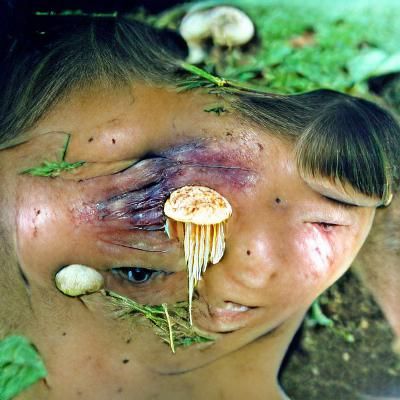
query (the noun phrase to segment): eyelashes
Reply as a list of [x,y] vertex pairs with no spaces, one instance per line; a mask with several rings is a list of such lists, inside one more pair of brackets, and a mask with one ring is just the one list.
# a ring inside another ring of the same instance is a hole
[[112,268],[111,272],[122,279],[134,284],[142,285],[150,281],[156,277],[162,274],[167,274],[163,271],[150,269],[139,267],[122,267],[120,268]]
[[322,222],[318,222],[316,223],[315,223],[318,227],[321,230],[326,233],[328,233],[333,232],[336,228],[342,226],[337,224],[332,223]]

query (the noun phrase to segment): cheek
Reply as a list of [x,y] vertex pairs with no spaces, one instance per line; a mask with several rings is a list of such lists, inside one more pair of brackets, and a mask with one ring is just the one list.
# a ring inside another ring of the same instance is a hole
[[332,242],[332,238],[329,237],[329,233],[323,233],[316,227],[311,224],[305,223],[296,235],[297,238],[294,242],[295,255],[299,262],[300,279],[306,280],[310,283],[316,283],[321,280],[330,276],[334,266],[334,250]]
[[70,212],[68,212],[69,206],[66,198],[71,199],[72,194],[68,190],[69,185],[59,185],[60,181],[49,181],[45,179],[34,179],[24,177],[19,180],[16,202],[16,221],[15,219],[18,258],[21,266],[30,281],[35,280],[40,281],[51,272],[51,268],[62,265],[65,261],[65,254],[73,248],[77,249],[81,247],[78,241],[74,239],[74,232],[76,228]]

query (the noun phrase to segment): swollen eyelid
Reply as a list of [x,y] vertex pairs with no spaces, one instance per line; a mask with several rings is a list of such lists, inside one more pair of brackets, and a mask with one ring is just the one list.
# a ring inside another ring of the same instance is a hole
[[96,227],[99,231],[98,236],[101,241],[113,245],[140,251],[157,252],[164,253],[169,251],[172,244],[164,232],[166,222],[163,210],[164,205],[171,192],[183,186],[192,185],[206,186],[219,191],[223,188],[227,192],[255,184],[255,173],[245,168],[198,163],[194,154],[191,162],[184,160],[177,161],[170,154],[171,158],[161,158],[147,159],[137,163],[129,169],[109,179],[108,190],[104,190],[102,195],[93,206],[93,211]]

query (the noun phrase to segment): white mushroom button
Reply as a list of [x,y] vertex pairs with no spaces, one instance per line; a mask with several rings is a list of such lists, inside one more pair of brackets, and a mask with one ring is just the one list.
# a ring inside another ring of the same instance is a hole
[[191,315],[191,311],[193,292],[202,275],[205,271],[209,262],[215,264],[219,262],[223,256],[225,249],[225,237],[226,223],[228,219],[232,214],[232,209],[228,201],[221,195],[217,192],[207,187],[199,186],[185,186],[171,193],[170,197],[166,202],[164,206],[164,212],[167,217],[167,222],[166,229],[169,236],[176,236],[179,240],[183,242],[185,258],[188,271],[189,295],[189,307],[190,321],[192,321]]
[[94,269],[87,266],[76,264],[63,267],[55,276],[55,283],[57,288],[66,295],[75,297],[96,292],[103,288],[104,284],[104,278],[99,272]]
[[251,40],[255,33],[254,25],[250,18],[242,11],[234,7],[228,6],[220,6],[209,9],[201,9],[190,12],[182,19],[180,27],[180,33],[187,43],[189,48],[188,62],[193,63],[199,63],[203,61],[206,55],[202,44],[206,38],[212,38],[214,44],[222,46],[226,46],[230,47],[243,45]]

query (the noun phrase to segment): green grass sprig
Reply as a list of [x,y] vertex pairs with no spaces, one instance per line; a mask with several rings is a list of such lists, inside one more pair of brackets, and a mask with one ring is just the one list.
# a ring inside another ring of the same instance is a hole
[[205,112],[210,113],[212,112],[218,115],[219,116],[223,113],[227,112],[227,109],[223,106],[209,106],[211,107],[206,107],[204,110]]
[[55,177],[59,176],[62,172],[71,170],[77,168],[81,166],[86,162],[80,161],[73,163],[68,162],[63,160],[64,161],[56,162],[44,161],[40,166],[29,168],[21,172],[21,174],[28,174],[32,176],[51,177]]
[[194,75],[204,79],[205,80],[218,87],[222,87],[226,85],[227,81],[223,78],[213,75],[202,69],[194,65],[184,62],[182,62],[181,65],[182,68],[187,71]]
[[165,304],[159,305],[145,305],[138,303],[133,300],[111,291],[105,291],[104,294],[111,299],[114,313],[119,318],[126,318],[133,317],[138,318],[143,317],[149,321],[152,325],[156,334],[161,337],[162,340],[169,345],[174,354],[177,347],[185,347],[193,344],[213,341],[213,339],[199,334],[190,324],[189,319],[188,302],[180,302],[170,305]]
[[32,176],[49,177],[53,178],[59,176],[63,172],[72,170],[80,167],[86,163],[84,161],[80,161],[72,163],[68,162],[65,160],[71,137],[68,133],[66,141],[62,149],[61,154],[61,161],[43,161],[41,165],[23,170],[20,174],[27,174]]
[[241,82],[233,80],[230,80],[213,75],[206,71],[198,67],[182,61],[181,66],[185,71],[192,73],[192,75],[177,84],[177,91],[180,92],[201,88],[209,89],[208,93],[211,94],[222,95],[232,93],[242,93],[249,92],[253,93],[272,94],[267,90],[262,87],[251,84],[247,82]]

